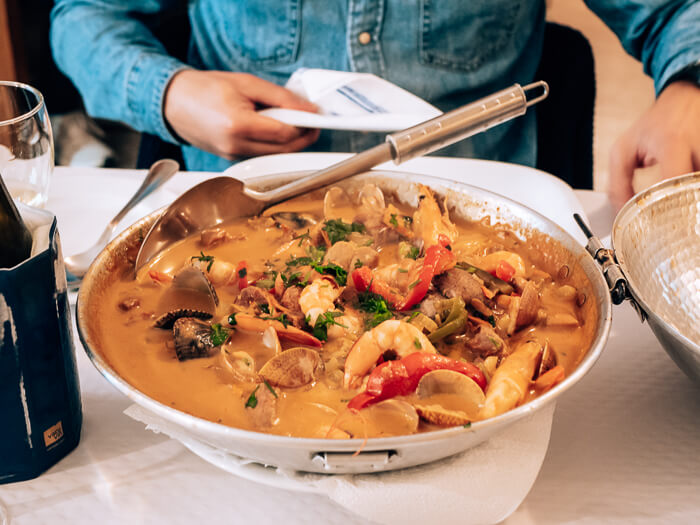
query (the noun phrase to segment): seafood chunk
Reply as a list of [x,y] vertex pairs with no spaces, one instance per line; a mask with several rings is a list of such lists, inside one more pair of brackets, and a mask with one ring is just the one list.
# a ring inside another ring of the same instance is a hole
[[314,326],[319,315],[335,309],[335,300],[339,297],[342,290],[334,281],[324,278],[320,278],[315,280],[305,287],[302,291],[299,298],[299,304],[310,325]]
[[492,327],[480,323],[477,333],[470,339],[466,343],[467,347],[478,354],[482,357],[486,357],[500,353],[505,348],[505,343]]
[[175,349],[178,360],[182,361],[195,358],[208,357],[210,350],[215,347],[211,339],[211,328],[210,324],[195,318],[187,317],[183,317],[176,320],[173,326]]
[[531,324],[536,320],[539,308],[539,294],[535,285],[531,282],[527,281],[522,290],[519,307],[516,320],[516,327],[519,328]]
[[530,341],[519,346],[514,352],[507,356],[496,370],[487,389],[484,405],[478,419],[485,419],[499,415],[519,405],[525,398],[528,392],[531,380],[543,352],[542,346],[538,342]]
[[435,277],[433,282],[439,291],[445,296],[449,298],[456,297],[462,298],[466,304],[471,304],[472,299],[477,299],[483,301],[484,297],[481,282],[471,273],[462,269],[455,267]]
[[277,411],[278,395],[270,386],[264,383],[259,383],[248,397],[246,403],[246,411],[253,426],[258,429],[266,429],[272,427],[277,421]]
[[259,375],[273,385],[288,388],[295,388],[303,386],[315,380],[318,375],[323,369],[323,363],[319,354],[314,350],[303,347],[296,347],[282,352],[271,359],[260,369]]
[[435,348],[419,328],[409,323],[397,320],[386,320],[371,330],[366,332],[356,341],[348,354],[345,364],[344,384],[345,388],[357,388],[363,378],[373,367],[385,352],[391,352],[400,357],[404,357],[419,350],[423,352],[436,352]]
[[324,257],[324,264],[334,263],[348,271],[360,266],[367,265],[372,266],[376,265],[379,255],[377,251],[371,247],[367,246],[357,246],[356,242],[348,241],[338,241],[329,248]]
[[312,335],[302,330],[292,326],[287,326],[278,320],[270,319],[263,319],[242,313],[235,314],[236,326],[242,330],[258,332],[264,332],[270,325],[274,328],[280,338],[295,342],[301,344],[318,347],[322,346],[322,343]]
[[425,248],[438,244],[451,244],[458,238],[458,231],[456,226],[450,220],[446,208],[443,214],[431,190],[425,186],[419,184],[419,205],[413,216],[413,232],[418,239],[422,240]]

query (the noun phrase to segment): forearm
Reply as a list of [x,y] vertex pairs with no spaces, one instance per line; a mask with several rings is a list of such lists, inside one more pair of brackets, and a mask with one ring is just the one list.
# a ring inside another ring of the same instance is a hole
[[654,79],[657,94],[661,92],[675,74],[688,65],[700,60],[700,3],[695,0],[649,0],[632,2],[628,0],[585,0],[587,5],[616,33],[626,51],[643,63],[645,72]]
[[163,104],[166,87],[175,73],[186,67],[183,63],[169,56],[162,45],[144,24],[133,16],[134,12],[153,13],[166,8],[165,1],[127,1],[117,2],[66,0],[58,0],[52,12],[51,39],[53,53],[58,66],[75,84],[82,96],[89,114],[96,117],[122,121],[138,130],[155,134],[166,140],[175,142],[163,120]]

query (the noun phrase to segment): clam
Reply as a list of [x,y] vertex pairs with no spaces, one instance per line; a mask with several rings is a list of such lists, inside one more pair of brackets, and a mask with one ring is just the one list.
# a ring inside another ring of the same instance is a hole
[[326,221],[331,220],[343,220],[346,222],[351,222],[353,213],[352,206],[348,195],[342,188],[335,186],[327,190],[324,199],[324,217]]
[[557,360],[556,355],[549,342],[545,342],[543,346],[540,359],[538,364],[535,368],[535,373],[532,379],[535,380],[549,370],[553,368],[557,365]]
[[173,329],[175,349],[177,357],[181,361],[194,358],[207,357],[210,350],[215,347],[211,340],[211,327],[209,323],[190,317],[181,317],[174,322]]
[[280,353],[269,360],[259,371],[259,375],[273,385],[289,388],[295,388],[303,386],[315,380],[318,375],[323,369],[323,362],[317,351],[304,347],[295,347]]
[[197,267],[188,265],[183,268],[176,273],[173,278],[172,287],[179,290],[188,290],[202,294],[204,298],[211,301],[213,311],[219,303],[219,299],[213,286],[202,269]]
[[227,342],[221,346],[221,360],[224,368],[231,372],[235,380],[246,382],[254,382],[256,378],[255,367],[255,362],[252,356],[244,351],[238,351],[234,349],[231,343]]
[[419,382],[416,392],[417,399],[414,403],[415,408],[422,418],[432,423],[443,426],[450,426],[463,425],[475,420],[485,399],[482,389],[470,378],[460,373],[449,370],[435,370],[424,375]]
[[154,323],[154,327],[165,329],[171,329],[176,321],[181,318],[186,317],[207,320],[212,318],[212,314],[210,313],[194,309],[184,308],[171,310],[157,317]]

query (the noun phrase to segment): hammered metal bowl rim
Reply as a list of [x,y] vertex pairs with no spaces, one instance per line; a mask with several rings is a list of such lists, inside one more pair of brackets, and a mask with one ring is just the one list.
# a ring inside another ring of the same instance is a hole
[[656,183],[645,190],[637,194],[628,201],[617,214],[613,223],[611,238],[613,251],[627,281],[630,292],[634,299],[649,317],[666,332],[671,334],[675,340],[682,342],[684,346],[700,356],[700,344],[692,340],[678,330],[676,326],[654,312],[649,303],[638,292],[638,287],[629,270],[629,266],[623,252],[619,248],[623,242],[619,236],[623,233],[623,222],[628,224],[635,220],[641,210],[646,208],[666,197],[684,191],[690,188],[700,188],[700,170]]

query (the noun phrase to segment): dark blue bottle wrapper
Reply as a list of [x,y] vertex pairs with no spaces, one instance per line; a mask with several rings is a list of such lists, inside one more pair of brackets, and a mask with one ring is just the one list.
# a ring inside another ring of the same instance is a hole
[[0,484],[34,478],[53,465],[77,446],[80,436],[82,413],[68,298],[59,237],[55,217],[50,227],[48,248],[11,269],[0,269]]

